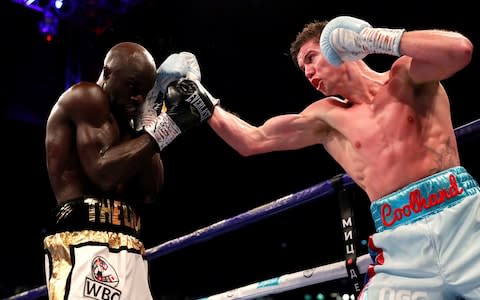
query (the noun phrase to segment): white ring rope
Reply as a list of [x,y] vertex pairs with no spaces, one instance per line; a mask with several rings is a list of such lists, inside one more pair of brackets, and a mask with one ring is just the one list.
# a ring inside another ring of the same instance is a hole
[[[348,277],[344,260],[338,262],[288,274],[251,284],[215,295],[198,299],[199,300],[243,300],[252,299],[263,296],[275,294],[299,288],[337,279]],[[361,274],[366,273],[368,267],[372,262],[371,258],[369,254],[365,254],[357,258],[357,265]]]

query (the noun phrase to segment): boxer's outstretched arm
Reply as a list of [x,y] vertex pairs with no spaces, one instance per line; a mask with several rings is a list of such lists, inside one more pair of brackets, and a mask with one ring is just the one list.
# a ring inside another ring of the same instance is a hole
[[208,122],[212,129],[229,145],[243,156],[248,156],[256,154],[278,151],[299,149],[311,145],[322,143],[326,134],[328,128],[325,122],[318,118],[305,113],[299,114],[288,114],[274,117],[268,120],[262,125],[258,127],[248,123],[235,115],[217,106]]

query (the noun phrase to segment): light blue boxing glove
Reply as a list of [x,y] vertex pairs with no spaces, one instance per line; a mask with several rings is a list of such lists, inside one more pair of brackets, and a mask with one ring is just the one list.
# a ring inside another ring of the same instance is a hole
[[182,78],[201,81],[201,74],[198,62],[194,54],[187,52],[181,52],[172,54],[163,62],[157,70],[157,81],[159,86],[160,92],[165,93],[169,85],[173,82],[178,80]]
[[157,116],[160,113],[162,101],[161,99],[165,94],[169,85],[174,82],[182,78],[200,81],[201,79],[201,74],[198,62],[194,54],[187,52],[177,52],[167,57],[157,70],[157,75],[155,83],[153,87],[146,96],[146,99],[140,110],[134,125],[136,130],[139,131],[143,129],[146,124],[150,124]]
[[345,61],[350,61],[362,59],[369,54],[376,53],[400,56],[400,41],[405,29],[374,28],[366,21],[352,17],[346,16],[340,16],[329,21],[323,30],[320,39],[320,50],[330,64],[337,66],[341,65]]
[[[178,80],[183,79],[194,81],[199,91],[205,95],[214,106],[219,104],[219,99],[212,96],[201,83],[201,73],[199,65],[195,55],[189,52],[183,52],[171,54],[160,66],[157,71],[157,76],[156,85],[158,85],[158,89],[164,96],[167,91],[169,85]],[[155,87],[151,90],[155,90]]]

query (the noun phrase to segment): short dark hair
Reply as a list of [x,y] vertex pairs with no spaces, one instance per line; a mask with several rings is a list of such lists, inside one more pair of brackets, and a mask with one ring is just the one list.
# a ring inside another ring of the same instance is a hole
[[298,67],[298,63],[297,58],[300,48],[307,42],[315,38],[315,39],[319,40],[322,32],[324,28],[328,22],[327,20],[321,21],[315,20],[305,25],[301,32],[297,33],[295,40],[291,43],[290,48],[290,55],[295,65]]

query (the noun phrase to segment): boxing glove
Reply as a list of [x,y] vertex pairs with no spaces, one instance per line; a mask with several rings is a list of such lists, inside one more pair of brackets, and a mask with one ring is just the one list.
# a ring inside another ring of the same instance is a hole
[[405,29],[374,28],[367,22],[353,17],[345,16],[340,16],[329,21],[323,30],[320,39],[320,50],[330,64],[338,66],[345,61],[350,61],[362,59],[369,54],[374,53],[386,54],[400,56],[400,41]]
[[203,86],[200,82],[183,78],[167,86],[165,94],[165,105],[166,111],[161,113],[155,118],[144,126],[144,130],[148,133],[155,139],[161,150],[169,144],[180,134],[194,127],[199,125],[213,115],[214,106],[218,103],[218,99],[213,98]]
[[156,118],[161,108],[161,104],[168,86],[181,78],[187,78],[193,80],[201,80],[201,75],[199,66],[195,55],[189,52],[181,52],[179,53],[174,53],[167,57],[157,70],[157,76],[153,87],[147,95],[144,103],[140,109],[137,120],[135,122],[135,129],[138,131],[142,130],[145,125],[152,122],[152,120]]
[[192,80],[201,80],[201,74],[198,62],[194,54],[187,52],[181,52],[172,54],[163,62],[157,70],[157,79],[159,87],[160,92],[165,93],[168,87],[171,83],[180,79],[181,78],[186,78]]

